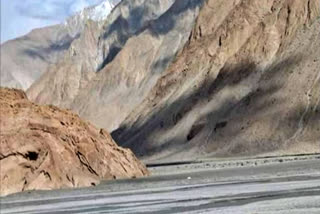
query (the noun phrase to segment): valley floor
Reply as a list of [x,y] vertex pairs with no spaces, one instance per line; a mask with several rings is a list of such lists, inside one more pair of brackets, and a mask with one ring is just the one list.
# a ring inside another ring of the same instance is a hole
[[230,213],[237,214],[288,213],[292,214],[299,213],[320,213],[320,155],[310,155],[306,156],[295,156],[276,158],[266,158],[222,161],[214,160],[199,161],[194,163],[186,163],[163,165],[151,164],[150,169],[154,176],[131,180],[120,180],[103,183],[95,187],[70,190],[44,191],[27,192],[8,196],[1,199],[1,213],[137,213]]

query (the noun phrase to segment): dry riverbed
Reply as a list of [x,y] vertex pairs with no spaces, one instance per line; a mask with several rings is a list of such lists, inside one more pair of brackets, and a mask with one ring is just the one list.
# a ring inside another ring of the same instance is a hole
[[155,164],[149,164],[149,168],[153,174],[151,177],[131,180],[121,180],[105,182],[95,187],[76,189],[52,191],[38,191],[16,194],[1,198],[1,213],[225,213],[244,214],[253,213],[257,214],[268,213],[294,214],[299,213],[320,213],[320,155],[305,155],[301,156],[275,157],[237,160],[205,160],[187,163]]

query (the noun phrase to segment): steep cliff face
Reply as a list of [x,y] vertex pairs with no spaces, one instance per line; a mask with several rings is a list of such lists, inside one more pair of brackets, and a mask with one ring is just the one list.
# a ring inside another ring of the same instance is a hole
[[143,102],[128,116],[119,129],[112,133],[113,137],[123,145],[132,148],[138,155],[156,159],[170,159],[212,156],[256,155],[320,152],[319,102],[320,98],[320,68],[319,53],[320,38],[319,1],[315,0],[304,1],[296,0],[268,0],[264,1],[254,0],[208,0],[202,8],[188,43],[172,65],[162,75]]
[[107,0],[98,5],[93,7],[87,8],[71,17],[67,19],[65,23],[53,26],[37,29],[22,37],[6,42],[1,45],[1,86],[12,87],[26,89],[45,72],[50,65],[54,64],[64,57],[73,41],[80,36],[85,28],[87,21],[91,20],[101,25],[111,10],[120,0]]
[[187,41],[203,1],[197,0],[175,0],[162,15],[148,23],[138,34],[128,39],[125,45],[117,55],[112,62],[108,64],[94,77],[85,90],[82,90],[73,102],[71,108],[76,110],[79,114],[98,125],[105,128],[110,131],[115,130],[128,114],[140,104],[147,95],[158,79]]
[[[176,0],[142,0],[138,1],[122,1],[111,13],[96,41],[92,42],[92,47],[96,47],[95,56],[77,58],[77,56],[72,56],[58,64],[28,90],[28,96],[33,100],[39,103],[48,103],[70,108],[76,111],[83,117],[92,121],[97,125],[111,130],[115,129],[123,120],[143,99],[154,85],[156,81],[188,39],[199,10],[203,1],[195,0],[180,1]],[[79,38],[79,42],[72,49],[76,49],[80,52],[86,52],[88,47],[84,43],[83,39]],[[83,68],[83,63],[91,65]]]
[[0,124],[1,128],[0,139],[0,194],[3,195],[21,191],[41,189],[53,189],[88,186],[95,185],[99,183],[101,179],[131,178],[148,175],[147,169],[140,163],[129,149],[123,149],[117,146],[109,134],[102,129],[99,130],[90,124],[80,119],[77,115],[65,110],[61,110],[53,106],[41,106],[34,104],[27,99],[25,93],[19,90],[0,88]]

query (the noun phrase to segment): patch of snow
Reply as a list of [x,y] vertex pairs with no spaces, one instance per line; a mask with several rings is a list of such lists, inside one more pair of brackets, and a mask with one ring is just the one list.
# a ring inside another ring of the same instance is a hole
[[92,10],[89,10],[89,15],[88,13],[89,18],[95,21],[100,21],[105,20],[114,7],[115,5],[109,1],[105,1],[100,4],[92,8]]
[[80,22],[91,19],[92,20],[98,22],[105,20],[108,16],[112,10],[121,0],[112,1],[110,0],[106,0],[101,3],[97,5],[86,8],[67,19],[64,23],[65,25],[69,25],[70,23],[74,24],[78,24]]

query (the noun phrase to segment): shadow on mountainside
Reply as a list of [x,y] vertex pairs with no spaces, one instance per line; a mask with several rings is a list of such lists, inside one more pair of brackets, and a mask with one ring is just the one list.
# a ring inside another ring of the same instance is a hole
[[[103,35],[103,40],[114,34],[118,37],[118,42],[111,45],[108,55],[104,57],[105,59],[101,66],[99,70],[103,69],[106,65],[112,61],[122,49],[125,44],[130,37],[139,35],[147,30],[149,30],[153,36],[163,35],[171,31],[174,27],[176,23],[177,16],[188,10],[192,10],[196,8],[201,6],[204,0],[176,0],[171,6],[168,10],[158,17],[156,17],[145,23],[143,19],[149,12],[147,7],[141,6],[131,9],[127,18],[125,18],[121,15],[106,29]],[[123,2],[124,4],[128,2]]]
[[[303,60],[301,56],[293,56],[285,60],[272,66],[266,70],[260,80],[269,82],[267,87],[260,88],[260,86],[254,88],[251,92],[247,94],[240,100],[236,100],[232,97],[221,102],[219,108],[203,115],[193,123],[191,129],[187,130],[185,135],[175,135],[160,142],[155,143],[156,136],[162,135],[173,129],[178,127],[179,123],[184,123],[183,119],[195,108],[199,105],[199,110],[212,100],[213,96],[226,87],[230,88],[239,84],[246,79],[260,71],[257,68],[253,63],[242,64],[234,67],[230,71],[228,66],[222,69],[216,79],[209,79],[195,91],[187,96],[183,96],[168,106],[162,106],[156,111],[149,115],[147,121],[138,120],[130,127],[123,126],[111,133],[113,138],[121,145],[131,149],[139,156],[150,156],[165,151],[173,151],[165,157],[173,156],[178,152],[196,147],[207,146],[206,143],[211,147],[211,152],[216,151],[228,146],[222,139],[225,137],[232,138],[236,138],[248,128],[244,126],[234,129],[230,132],[221,134],[232,122],[232,117],[241,117],[242,112],[237,112],[238,107],[244,110],[246,115],[252,117],[256,115],[262,115],[272,108],[274,117],[281,113],[276,109],[291,98],[275,98],[271,96],[278,92],[288,80],[291,74],[289,70]],[[265,139],[261,144],[251,150],[255,155],[265,152],[271,152],[277,150],[281,145],[277,143],[273,144],[269,139]],[[285,118],[290,118],[290,121],[297,124],[306,106],[298,106]],[[315,124],[319,121],[319,110],[315,110],[310,116],[306,115],[304,123]],[[244,144],[239,145],[229,151],[237,155],[242,155],[246,153],[248,148],[241,148]],[[285,133],[288,137],[293,133]],[[320,108],[315,106],[310,108]]]
[[189,10],[193,10],[197,8],[200,8],[203,4],[204,0],[176,0],[170,8],[162,15],[157,19],[151,22],[150,29],[151,33],[155,36],[167,34],[169,32],[174,28],[179,15]]
[[44,61],[48,61],[48,60],[45,56],[49,54],[53,54],[54,52],[58,52],[68,50],[72,42],[80,37],[80,34],[78,34],[74,37],[66,36],[61,39],[59,43],[53,43],[46,47],[43,47],[34,45],[28,48],[29,49],[24,49],[20,52],[23,54],[25,54],[33,58],[38,58]]

